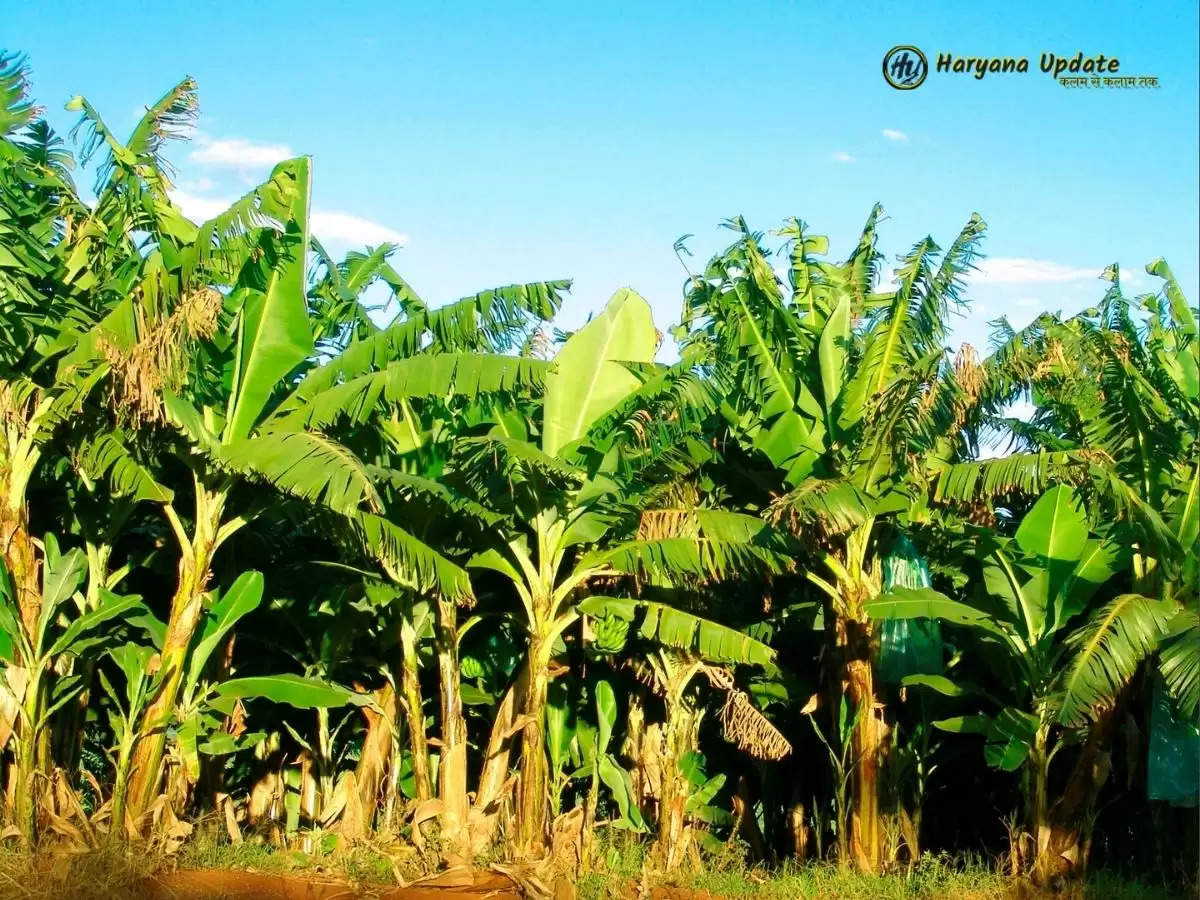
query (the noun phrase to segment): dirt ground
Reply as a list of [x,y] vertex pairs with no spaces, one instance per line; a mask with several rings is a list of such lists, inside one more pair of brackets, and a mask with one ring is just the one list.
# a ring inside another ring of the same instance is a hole
[[225,870],[180,870],[155,876],[141,882],[138,900],[238,900],[245,897],[260,900],[373,900],[491,900],[517,900],[524,896],[508,878],[493,872],[476,872],[471,876],[457,876],[451,873],[405,887],[394,887],[371,890],[351,887],[343,882],[323,881],[304,876],[255,873]]

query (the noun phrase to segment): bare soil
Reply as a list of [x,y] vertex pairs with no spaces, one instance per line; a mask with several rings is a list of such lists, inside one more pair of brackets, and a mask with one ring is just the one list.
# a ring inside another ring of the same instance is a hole
[[197,870],[193,869],[159,874],[143,880],[131,897],[140,900],[241,900],[248,897],[257,900],[379,900],[511,900],[518,900],[523,896],[512,881],[495,872],[476,872],[470,877],[450,873],[405,887],[356,887],[340,882],[289,874],[271,874],[212,869]]

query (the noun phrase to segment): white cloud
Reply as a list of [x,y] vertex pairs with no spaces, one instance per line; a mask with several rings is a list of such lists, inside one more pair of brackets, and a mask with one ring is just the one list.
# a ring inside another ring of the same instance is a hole
[[1059,283],[1075,281],[1097,279],[1101,272],[1100,268],[1084,268],[1070,266],[1047,260],[1013,257],[996,257],[983,260],[978,265],[978,271],[971,275],[973,281],[994,284],[1014,284]]
[[409,240],[406,235],[379,223],[344,212],[314,209],[311,214],[311,229],[323,241],[374,245],[385,242],[391,242],[403,245]]
[[882,135],[887,139],[894,142],[900,142],[907,143],[909,139],[908,135],[905,133],[896,129],[888,128],[882,129]]
[[837,162],[842,163],[851,163],[855,161],[855,158],[850,154],[844,151],[838,151],[832,154],[832,159]]
[[[389,227],[362,217],[341,211],[313,209],[310,215],[310,228],[322,242],[353,245],[377,245],[385,241],[403,245],[409,240],[406,235]],[[198,222],[210,219],[227,209],[234,202],[231,198],[202,195],[184,190],[174,190],[170,195],[173,202],[191,219]]]
[[294,156],[292,149],[286,144],[259,144],[243,138],[213,138],[206,136],[197,136],[196,140],[198,147],[189,154],[189,159],[198,164],[216,167],[239,169],[264,168]]
[[232,200],[226,198],[202,196],[185,190],[174,190],[169,193],[171,201],[191,220],[198,222],[213,218],[230,207]]
[[1143,283],[1142,273],[1135,267],[1126,268],[1121,266],[1120,271],[1120,279],[1122,284],[1126,286],[1134,286]]
[[185,192],[205,193],[211,191],[216,186],[212,179],[202,176],[192,179],[181,180],[178,184],[178,187]]

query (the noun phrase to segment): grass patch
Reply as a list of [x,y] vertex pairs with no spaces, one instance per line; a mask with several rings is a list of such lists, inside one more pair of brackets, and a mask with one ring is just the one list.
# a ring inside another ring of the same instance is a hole
[[[1051,900],[1183,900],[1190,895],[1162,886],[1105,872],[1095,873],[1084,882],[1067,885],[1057,891],[1039,890],[1029,883],[985,868],[946,868],[939,862],[923,862],[911,870],[876,877],[840,870],[831,864],[787,865],[775,871],[757,868],[739,872],[698,872],[668,876],[647,876],[645,884],[657,900],[741,900],[748,897],[757,900]],[[603,873],[593,872],[583,876],[577,884],[580,900],[626,900],[638,896],[641,879],[617,879]]]
[[1055,891],[1038,889],[1025,879],[1016,879],[1000,871],[991,860],[976,856],[927,855],[911,867],[875,878],[825,863],[800,864],[789,861],[776,868],[748,865],[742,848],[730,844],[716,853],[704,853],[700,868],[667,874],[644,870],[646,845],[631,836],[614,835],[600,848],[598,868],[581,876],[577,884],[580,900],[624,900],[645,895],[647,889],[655,900],[735,900],[750,898],[765,900],[1051,900],[1181,900],[1199,895],[1107,871],[1094,872],[1084,881],[1065,884]]
[[401,877],[407,882],[427,873],[425,865],[411,848],[390,848],[387,853],[367,845],[340,847],[334,835],[314,836],[311,853],[277,847],[251,839],[236,846],[223,837],[201,833],[184,843],[177,854],[157,856],[134,844],[87,851],[69,851],[50,845],[32,854],[15,849],[14,845],[0,848],[0,900],[111,900],[115,898],[141,898],[147,896],[145,880],[156,874],[175,869],[191,869],[288,875],[348,883],[365,891],[395,885]]
[[428,865],[409,844],[381,848],[366,844],[344,845],[336,835],[311,832],[307,840],[308,850],[282,848],[251,838],[237,846],[218,835],[202,834],[187,842],[181,849],[173,864],[181,868],[220,869],[277,874],[297,873],[322,876],[361,885],[387,885],[410,881],[429,873]]
[[109,898],[138,896],[138,884],[162,863],[140,849],[123,847],[77,852],[61,852],[53,849],[32,854],[10,848],[0,849],[0,898],[30,900],[106,900]]
[[[656,873],[647,864],[647,844],[633,835],[615,834],[598,848],[597,869],[583,874],[576,884],[580,900],[631,900],[649,895],[654,900],[933,900],[1182,900],[1200,895],[1110,871],[1095,871],[1084,883],[1071,883],[1054,893],[1036,889],[1029,882],[1002,874],[990,861],[977,857],[929,855],[908,869],[874,878],[822,863],[802,865],[791,862],[772,869],[747,864],[743,851],[734,844],[715,854],[705,854],[698,869],[669,874]],[[291,875],[349,883],[366,892],[425,875],[424,865],[414,851],[366,846],[340,847],[332,835],[313,835],[311,854],[251,841],[236,846],[218,835],[199,833],[170,858],[154,857],[136,847],[119,847],[78,853],[48,851],[32,854],[0,848],[0,900],[91,900],[145,897],[138,884],[157,871],[176,868]]]

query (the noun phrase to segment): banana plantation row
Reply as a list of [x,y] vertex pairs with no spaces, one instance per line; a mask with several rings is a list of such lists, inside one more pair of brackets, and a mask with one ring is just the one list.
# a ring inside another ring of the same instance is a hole
[[[409,841],[453,863],[487,852],[576,866],[590,860],[605,829],[645,833],[658,867],[692,862],[707,844],[741,839],[762,859],[830,857],[875,872],[934,847],[1005,852],[1012,867],[1047,879],[1085,867],[1094,840],[1119,848],[1193,802],[1200,663],[1196,547],[1199,511],[1197,318],[1163,260],[1148,266],[1160,290],[1128,299],[1114,265],[1097,306],[1069,319],[1045,314],[1019,332],[1000,319],[990,356],[944,348],[985,228],[975,215],[944,249],[925,237],[900,258],[892,282],[877,247],[878,206],[842,262],[796,218],[768,237],[733,218],[730,247],[686,279],[675,364],[655,363],[662,342],[645,299],[626,288],[572,335],[551,332],[569,281],[508,285],[432,308],[394,271],[388,244],[333,260],[309,230],[310,160],[290,159],[218,217],[195,224],[172,203],[166,151],[196,115],[196,86],[186,79],[153,105],[123,142],[81,96],[75,156],[32,104],[24,65],[11,54],[0,61],[0,711],[6,841],[180,841],[196,818],[214,814],[235,841],[253,835],[297,847],[316,834]],[[76,162],[95,174],[94,200],[76,185]],[[1030,418],[1005,416],[1023,398],[1035,404]]]

